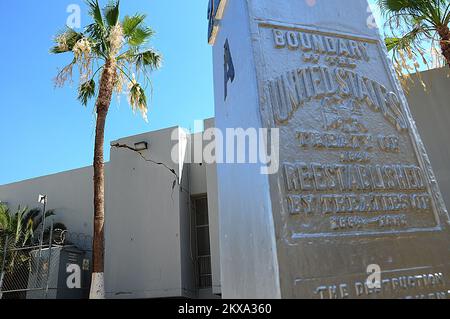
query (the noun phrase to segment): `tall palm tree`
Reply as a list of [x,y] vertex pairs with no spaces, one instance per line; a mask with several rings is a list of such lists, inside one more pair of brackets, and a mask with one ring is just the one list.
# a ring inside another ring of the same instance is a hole
[[392,35],[386,38],[387,47],[394,53],[395,63],[408,70],[408,60],[416,61],[414,70],[418,68],[417,58],[422,58],[427,65],[427,54],[423,46],[431,43],[432,49],[438,46],[446,63],[450,68],[450,31],[449,27],[450,19],[450,4],[448,0],[377,0],[380,8],[387,18],[386,26]]
[[[105,209],[104,188],[104,134],[105,124],[109,108],[114,92],[121,94],[126,83],[129,102],[133,110],[139,110],[147,120],[147,99],[145,90],[150,84],[150,72],[160,67],[162,57],[154,50],[143,47],[154,34],[152,29],[144,25],[145,15],[139,14],[124,17],[122,21],[119,20],[119,1],[110,1],[108,5],[101,9],[97,0],[87,0],[90,16],[94,21],[81,32],[68,28],[56,36],[55,45],[50,51],[55,54],[70,53],[73,57],[71,63],[60,71],[55,80],[57,86],[63,86],[66,81],[71,79],[74,66],[78,65],[79,78],[78,98],[85,107],[91,98],[96,97],[95,109],[96,117],[95,143],[93,164],[94,172],[94,225],[93,248],[93,269],[90,298],[100,299],[104,298],[104,213]],[[141,78],[143,82],[141,86],[139,82]]]

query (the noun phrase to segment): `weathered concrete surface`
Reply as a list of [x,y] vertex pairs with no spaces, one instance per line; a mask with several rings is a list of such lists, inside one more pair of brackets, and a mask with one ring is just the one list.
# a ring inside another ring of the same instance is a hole
[[[64,223],[70,232],[88,235],[92,235],[92,215],[93,209],[92,180],[93,172],[92,167],[86,167],[65,172],[36,178],[0,186],[0,199],[8,204],[9,208],[14,212],[19,206],[32,209],[37,207],[42,209],[42,205],[38,203],[38,194],[48,195],[48,202],[47,209],[54,210],[56,215],[51,218],[55,223],[58,222]],[[109,164],[106,164],[105,171],[109,172]]]
[[[280,294],[275,241],[275,231],[271,209],[269,181],[267,177],[260,175],[260,165],[242,164],[231,165],[218,163],[217,167],[219,224],[220,230],[220,254],[222,293],[223,297],[250,298],[280,298]],[[253,54],[249,24],[250,22],[247,7],[247,1],[228,1],[224,18],[220,23],[221,27],[213,52],[214,74],[216,127],[224,132],[226,128],[243,127],[241,128],[262,127],[259,109],[258,89]],[[237,71],[237,76],[232,85],[228,85],[228,97],[224,102],[224,45],[227,38],[230,45],[233,62]],[[235,200],[240,197],[246,200]]]

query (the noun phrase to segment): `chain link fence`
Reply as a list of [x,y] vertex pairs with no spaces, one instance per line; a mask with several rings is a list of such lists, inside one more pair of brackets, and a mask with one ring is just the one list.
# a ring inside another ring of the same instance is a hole
[[25,246],[16,240],[21,234],[14,236],[0,235],[0,299],[82,299],[87,297],[89,284],[92,237],[88,235],[76,233],[71,233],[63,229],[53,229],[53,224],[44,236],[34,236],[41,239],[37,242],[32,240]]

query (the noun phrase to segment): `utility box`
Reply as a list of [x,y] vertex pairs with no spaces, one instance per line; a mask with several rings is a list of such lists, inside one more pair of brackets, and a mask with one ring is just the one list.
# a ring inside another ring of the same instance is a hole
[[28,286],[27,299],[82,299],[87,298],[88,294],[89,280],[89,270],[86,266],[85,257],[85,252],[74,247],[53,247],[40,250],[35,250],[30,253],[31,259],[31,268],[28,280]]

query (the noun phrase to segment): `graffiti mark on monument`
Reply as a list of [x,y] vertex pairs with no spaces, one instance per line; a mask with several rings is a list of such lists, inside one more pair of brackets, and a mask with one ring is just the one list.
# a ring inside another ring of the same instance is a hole
[[228,82],[234,83],[233,82],[235,78],[235,71],[231,52],[229,43],[228,38],[225,42],[224,47],[224,100],[226,100],[228,93]]

